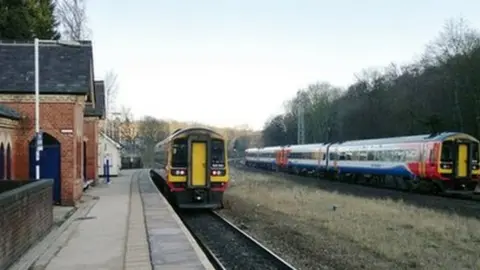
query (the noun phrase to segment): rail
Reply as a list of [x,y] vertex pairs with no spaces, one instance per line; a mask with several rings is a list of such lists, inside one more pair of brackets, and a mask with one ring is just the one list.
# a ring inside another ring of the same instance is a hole
[[291,270],[296,269],[291,265],[255,239],[229,221],[212,211],[194,212],[183,212],[179,211],[178,214],[186,226],[211,260],[217,269],[280,269]]

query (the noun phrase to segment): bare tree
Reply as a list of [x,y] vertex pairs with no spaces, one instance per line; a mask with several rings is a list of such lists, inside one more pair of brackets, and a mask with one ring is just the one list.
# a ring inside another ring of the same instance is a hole
[[57,0],[57,15],[62,29],[62,33],[65,38],[72,40],[83,40],[87,39],[90,35],[91,31],[87,25],[86,4],[86,0]]
[[138,130],[137,129],[137,124],[134,120],[133,113],[132,115],[131,109],[124,106],[122,106],[120,119],[119,128],[120,141],[121,141],[127,145],[126,149],[128,152],[131,147],[134,147],[136,142]]
[[146,116],[139,124],[138,131],[138,136],[141,141],[141,145],[142,157],[145,165],[153,165],[154,149],[155,144],[164,139],[168,136],[169,132],[169,122],[164,121],[150,116]]
[[[111,70],[106,73],[105,78],[105,94],[106,112],[106,116],[109,117],[114,112],[115,108],[115,103],[118,91],[118,89],[117,74],[112,70]],[[127,111],[122,111],[122,113],[126,112]],[[126,109],[124,108],[124,110],[128,110]],[[126,115],[121,114],[124,116]]]

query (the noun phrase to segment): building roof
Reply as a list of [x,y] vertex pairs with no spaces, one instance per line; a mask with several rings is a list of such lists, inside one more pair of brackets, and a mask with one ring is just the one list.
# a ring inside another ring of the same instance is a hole
[[105,88],[104,81],[95,81],[94,88],[94,106],[91,102],[86,105],[84,115],[87,116],[92,116],[97,117],[104,118],[106,113],[105,105]]
[[21,116],[20,113],[19,113],[13,109],[5,105],[1,104],[0,105],[0,118],[6,118],[15,120],[19,120]]
[[[92,45],[90,41],[80,41],[81,45],[73,46],[69,46],[51,43],[40,43],[39,50],[40,94],[66,94],[83,95],[90,94],[93,90],[93,60]],[[33,42],[24,42],[4,41],[0,40],[0,93],[14,93],[29,94],[34,93],[35,80],[34,65],[34,46]]]
[[118,149],[124,148],[123,147],[120,143],[116,141],[112,138],[104,133],[105,132],[100,132],[100,133],[106,140],[112,144]]

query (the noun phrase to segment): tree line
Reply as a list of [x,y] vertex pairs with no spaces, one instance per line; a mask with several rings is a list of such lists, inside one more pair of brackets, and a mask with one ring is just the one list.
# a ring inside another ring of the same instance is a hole
[[149,167],[153,166],[154,148],[156,144],[166,138],[176,130],[180,128],[195,127],[201,126],[211,128],[224,135],[227,140],[227,149],[229,157],[235,157],[238,153],[242,153],[247,148],[256,143],[256,138],[255,133],[250,128],[245,126],[226,128],[222,128],[205,125],[201,123],[193,122],[188,123],[178,121],[161,119],[151,116],[146,116],[139,120],[134,120],[133,114],[129,108],[123,106],[121,115],[116,119],[117,123],[115,130],[118,130],[117,135],[113,134],[111,136],[115,138],[118,137],[124,148],[123,149],[125,155],[140,155],[145,166]]
[[262,132],[263,145],[284,145],[297,143],[297,132],[298,106],[304,107],[305,143],[340,141],[431,133],[445,131],[456,131],[468,133],[476,137],[480,137],[480,57],[480,33],[471,27],[462,19],[457,20],[451,19],[446,22],[442,31],[427,47],[420,60],[405,66],[392,64],[382,69],[374,69],[364,70],[357,78],[356,82],[344,89],[332,85],[327,82],[318,82],[298,91],[296,96],[286,102],[285,113],[277,115],[266,122]]
[[87,26],[86,5],[85,0],[25,0],[21,1],[17,0],[0,0],[0,39],[5,40],[16,40],[20,41],[29,40],[35,38],[51,40],[57,40],[61,38],[63,33],[64,38],[72,40],[80,40],[88,38],[90,31]]
[[[89,39],[92,31],[88,26],[86,0],[0,0],[0,40],[30,41],[36,38],[47,40],[58,40],[60,39],[76,41]],[[115,105],[116,97],[119,89],[116,73],[112,70],[106,72],[104,77],[105,85],[105,99],[106,117],[110,120],[114,120]],[[106,129],[102,125],[101,130]]]

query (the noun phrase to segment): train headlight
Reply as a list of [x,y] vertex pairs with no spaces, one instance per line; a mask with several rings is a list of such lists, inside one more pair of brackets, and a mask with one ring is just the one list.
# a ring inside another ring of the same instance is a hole
[[212,176],[221,176],[225,175],[225,170],[212,170],[211,173]]
[[174,175],[178,176],[182,176],[186,174],[186,171],[184,170],[175,169],[173,170],[172,170],[171,174]]

